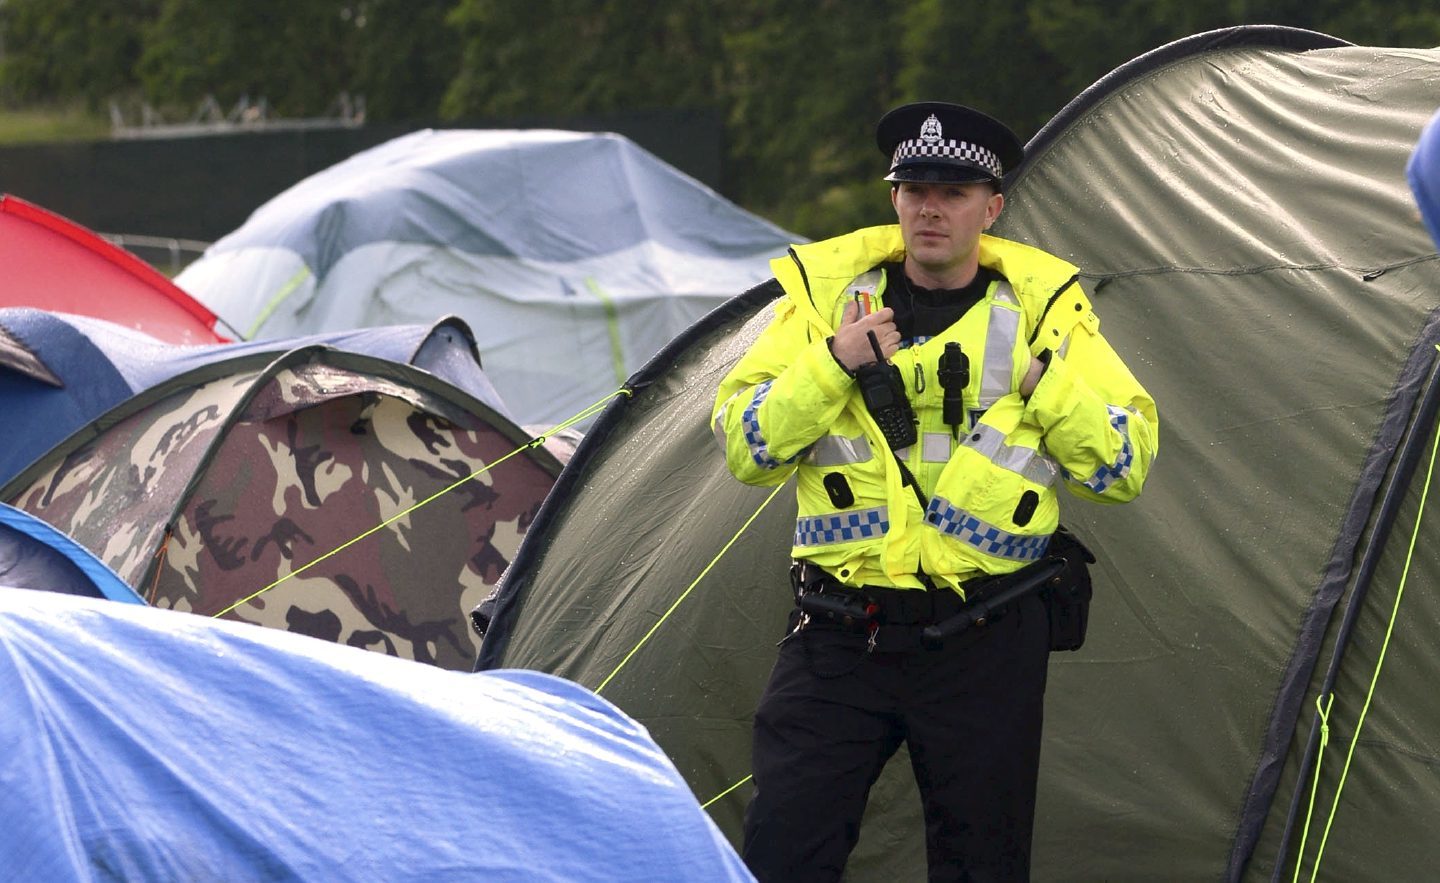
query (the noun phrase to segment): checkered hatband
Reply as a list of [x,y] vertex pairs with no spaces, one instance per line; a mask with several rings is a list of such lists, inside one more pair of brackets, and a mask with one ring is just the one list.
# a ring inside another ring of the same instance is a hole
[[943,161],[960,161],[979,167],[998,179],[1003,176],[1002,165],[997,155],[989,149],[970,142],[948,139],[922,138],[900,141],[893,154],[892,168],[899,166],[902,162],[931,159]]

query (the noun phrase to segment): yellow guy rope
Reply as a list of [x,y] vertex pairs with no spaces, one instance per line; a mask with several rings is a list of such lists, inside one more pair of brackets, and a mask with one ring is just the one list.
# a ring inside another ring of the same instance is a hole
[[[788,482],[782,482],[761,504],[734,535],[659,619],[595,690],[598,695],[678,607],[698,584],[730,549]],[[701,809],[706,809],[753,778],[753,774],[749,774],[701,805]]]
[[737,541],[788,482],[782,482],[770,494],[694,580],[630,651],[625,656],[612,672],[594,689],[598,695],[630,660],[648,641],[661,626]]
[[[1437,430],[1424,486],[1420,500],[1415,523],[1389,621],[1366,696],[1351,739],[1331,807],[1316,855],[1310,878],[1311,883],[1317,879],[1324,852],[1363,726],[1376,691],[1378,681],[1397,619],[1420,530],[1436,461],[1436,455],[1440,448],[1440,430]],[[1304,841],[1302,837],[1301,852],[1297,858],[1296,877],[1303,862]],[[1318,788],[1319,780],[1318,771],[1319,759],[1317,754],[1317,770],[1314,787]],[[1311,802],[1313,807],[1314,795],[1312,791]]]

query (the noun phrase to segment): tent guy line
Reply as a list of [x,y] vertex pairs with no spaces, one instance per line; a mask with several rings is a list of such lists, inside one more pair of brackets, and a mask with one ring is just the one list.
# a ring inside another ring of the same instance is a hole
[[[1309,802],[1307,806],[1305,824],[1297,854],[1292,883],[1298,883],[1302,867],[1309,832],[1311,828],[1315,801],[1319,788],[1321,767],[1325,749],[1328,747],[1330,734],[1329,717],[1335,698],[1333,693],[1317,696],[1315,701],[1317,716],[1319,723],[1319,740]],[[1313,873],[1318,873],[1318,858]],[[1277,873],[1283,869],[1283,865],[1277,865]]]
[[748,782],[753,778],[753,773],[747,775],[740,780],[701,805],[701,809],[708,809],[711,805],[715,803]]
[[475,470],[443,489],[399,512],[328,552],[293,570],[268,585],[213,614],[211,618],[220,618],[309,569],[462,486],[522,452],[540,447],[549,437],[570,427],[602,410],[610,400],[620,396],[632,396],[634,391],[629,387],[623,387],[612,392],[566,420],[559,423],[482,468]]
[[781,490],[789,485],[788,481],[776,487],[721,549],[640,640],[623,658],[613,671],[594,689],[598,695],[631,659],[649,640],[668,619],[671,615],[739,539]]
[[[775,488],[698,575],[640,640],[600,684],[594,691],[598,695],[668,619],[671,615],[748,529],[764,510],[783,489],[790,486],[791,482],[786,481]],[[754,778],[752,772],[703,803],[700,808],[707,809]]]
[[[1403,439],[1396,439],[1395,476],[1376,509],[1376,526],[1367,545],[1359,554],[1359,565],[1354,578],[1355,590],[1341,619],[1329,670],[1318,688],[1315,713],[1304,753],[1301,758],[1297,778],[1275,862],[1275,875],[1271,883],[1278,883],[1284,868],[1292,833],[1305,797],[1305,780],[1312,761],[1318,770],[1323,752],[1328,742],[1330,704],[1319,704],[1327,697],[1333,702],[1340,663],[1355,625],[1360,600],[1367,594],[1378,559],[1373,553],[1377,548],[1376,537],[1388,537],[1398,516],[1404,488],[1417,471],[1423,452],[1418,428],[1436,420],[1440,411],[1440,361],[1431,357],[1424,395],[1419,399],[1412,429]],[[1296,852],[1297,872],[1303,860],[1305,838],[1308,834],[1316,795],[1312,789],[1300,846]],[[1428,472],[1423,492],[1428,492],[1430,477]],[[1407,554],[1405,564],[1407,571],[1412,557]],[[1417,515],[1416,532],[1420,528]]]
[[[1330,809],[1312,867],[1311,883],[1317,879],[1321,862],[1361,733],[1374,697],[1398,616],[1399,608],[1403,598],[1433,478],[1437,452],[1440,452],[1440,431],[1436,431],[1435,437],[1413,529],[1387,626],[1366,696],[1357,719]],[[1321,751],[1316,760],[1316,778],[1312,788],[1310,803],[1312,809],[1318,787],[1320,761],[1328,736],[1328,703],[1321,713],[1322,724]],[[1296,864],[1297,881],[1304,858],[1305,839],[1310,827],[1308,813],[1306,831],[1302,838]],[[1317,697],[1317,708],[1321,698],[1334,702],[1332,693],[1324,697]]]

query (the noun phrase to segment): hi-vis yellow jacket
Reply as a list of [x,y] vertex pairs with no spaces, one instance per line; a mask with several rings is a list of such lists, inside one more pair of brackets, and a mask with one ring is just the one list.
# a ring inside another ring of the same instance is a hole
[[[889,361],[899,369],[919,422],[917,443],[898,453],[921,485],[921,495],[906,484],[878,426],[861,401],[856,382],[833,359],[827,345],[849,299],[857,298],[877,309],[887,299],[881,263],[904,259],[898,226],[866,228],[837,238],[797,247],[771,264],[784,293],[767,328],[721,383],[711,420],[732,474],[750,485],[776,485],[797,474],[798,515],[791,554],[820,566],[847,584],[920,588],[919,572],[953,588],[976,575],[1011,572],[1041,557],[1059,520],[1058,484],[1087,500],[1122,503],[1138,495],[1158,447],[1158,417],[1153,401],[1099,332],[1099,325],[1071,264],[1030,246],[983,235],[979,262],[1005,277],[991,285],[985,298],[942,334],[898,351]],[[955,435],[942,418],[943,391],[937,377],[938,360],[947,342],[956,340],[970,359],[970,383],[964,392],[968,421]],[[1049,349],[1048,368],[1027,401],[1017,391],[1032,359]]]

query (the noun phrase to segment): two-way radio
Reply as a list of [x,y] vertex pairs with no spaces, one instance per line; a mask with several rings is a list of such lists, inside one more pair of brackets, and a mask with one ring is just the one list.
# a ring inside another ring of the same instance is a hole
[[854,372],[866,408],[876,421],[893,452],[912,446],[917,440],[916,418],[906,394],[903,378],[897,368],[886,361],[874,332],[870,331],[867,335],[877,361],[859,366]]

